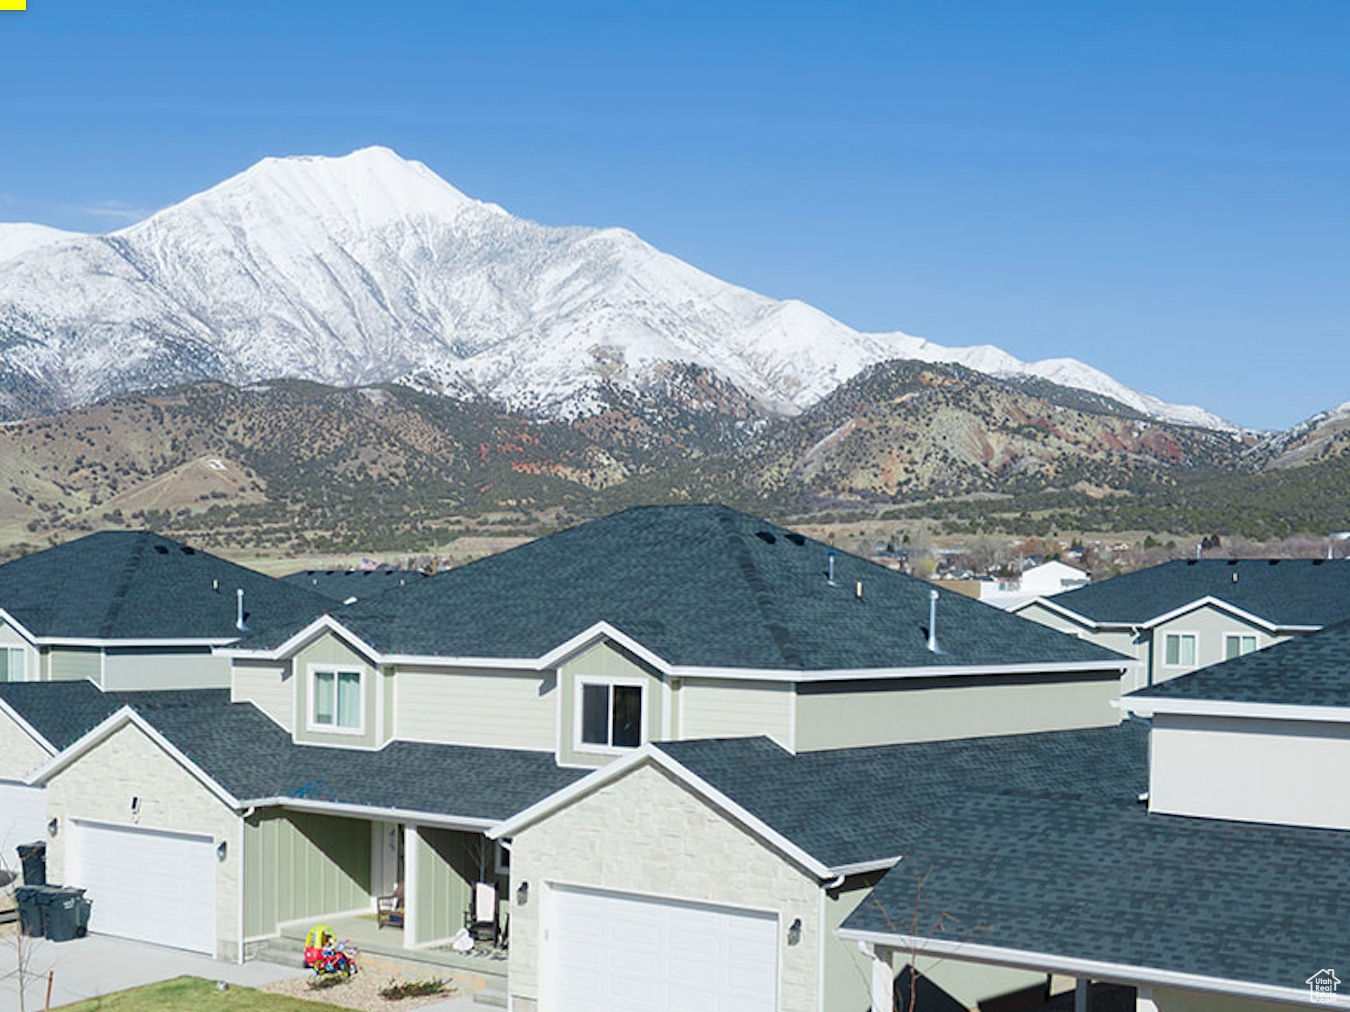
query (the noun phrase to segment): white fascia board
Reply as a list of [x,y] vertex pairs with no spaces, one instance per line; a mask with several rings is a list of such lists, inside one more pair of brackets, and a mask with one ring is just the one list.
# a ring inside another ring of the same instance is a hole
[[336,815],[381,821],[409,823],[472,832],[483,832],[495,825],[497,820],[483,818],[461,817],[381,806],[353,804],[283,796],[266,797],[238,802],[242,809],[276,808]]
[[1189,989],[1230,995],[1304,1004],[1311,1004],[1308,990],[1264,984],[1106,961],[1082,959],[1027,950],[886,932],[877,932],[840,927],[834,931],[838,938],[931,956],[936,955],[957,959],[1083,978]]
[[864,874],[876,871],[888,871],[902,860],[902,854],[892,857],[831,867],[828,871],[836,877]]
[[1145,718],[1160,714],[1197,716],[1234,717],[1254,719],[1340,723],[1350,723],[1350,707],[1303,705],[1180,698],[1176,697],[1136,697],[1126,696],[1120,699],[1120,707],[1127,712]]
[[1204,607],[1208,606],[1232,615],[1257,626],[1269,632],[1273,632],[1280,627],[1268,620],[1240,608],[1218,597],[1208,595],[1189,602],[1167,612],[1159,615],[1138,626],[1142,629],[1150,629]]
[[70,765],[122,727],[131,724],[135,726],[200,782],[214,795],[229,807],[236,810],[240,808],[238,800],[183,753],[135,711],[128,706],[124,706],[98,725],[29,776],[26,782],[32,785],[43,785],[53,776]]
[[649,742],[632,755],[611,763],[496,825],[485,834],[493,840],[511,836],[581,797],[626,774],[639,764],[651,763],[657,765],[757,837],[823,881],[836,878],[841,872],[826,865],[792,842]]
[[1120,659],[1088,662],[1041,662],[995,665],[935,665],[900,668],[874,668],[819,670],[720,668],[673,666],[668,672],[673,677],[760,681],[822,682],[865,680],[894,680],[942,677],[1109,672],[1117,674],[1138,666],[1140,662],[1122,655]]
[[220,656],[241,659],[276,660],[288,658],[317,635],[325,631],[331,632],[376,665],[386,662],[382,654],[325,612],[277,647],[269,649],[255,649],[232,647],[216,648],[213,652]]
[[1009,610],[1010,614],[1019,614],[1022,610],[1035,604],[1041,605],[1052,611],[1071,619],[1093,629],[1102,628],[1103,624],[1082,614],[1075,612],[1047,597],[1036,596],[1026,601]]
[[0,712],[7,716],[37,744],[51,756],[55,755],[58,750],[52,743],[41,734],[20,714],[7,702],[0,697]]
[[235,638],[211,638],[119,639],[48,636],[38,638],[34,641],[37,645],[100,648],[137,648],[216,647],[223,646],[233,642]]
[[0,608],[0,619],[10,626],[23,639],[32,645],[39,645],[39,639],[11,614],[3,608]]

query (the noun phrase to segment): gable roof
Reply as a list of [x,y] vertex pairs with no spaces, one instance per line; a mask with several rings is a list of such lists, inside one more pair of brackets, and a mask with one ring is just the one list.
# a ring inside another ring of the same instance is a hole
[[1097,623],[1142,625],[1205,598],[1215,598],[1277,627],[1319,627],[1350,617],[1350,560],[1295,559],[1203,560],[1177,560],[1112,578],[1045,598],[1045,602]]
[[[831,547],[725,506],[634,507],[343,608],[339,621],[365,644],[385,655],[475,658],[537,658],[603,623],[636,641],[673,666],[798,671],[1064,664],[1110,668],[1134,663],[1120,655],[947,591],[938,591],[938,654],[926,649],[930,585],[843,552],[835,553],[835,582],[826,580]],[[295,628],[245,638],[242,648],[272,649],[285,641]]]
[[333,606],[330,599],[146,531],[103,531],[0,565],[0,609],[38,639],[95,641],[122,640],[187,640],[227,642],[238,639],[236,589],[243,589],[247,625],[256,628],[307,621]]
[[[133,697],[35,775],[35,782],[44,782],[92,748],[108,733],[131,720],[148,729],[205,776],[234,804],[389,810],[430,815],[487,826],[578,780],[586,771],[558,767],[551,752],[393,741],[378,751],[295,744],[290,735],[250,703],[229,703],[227,692],[184,692],[177,695],[197,697],[188,705],[161,705]],[[34,688],[45,688],[58,683],[41,683]]]
[[41,737],[47,745],[57,751],[65,749],[121,708],[129,705],[141,710],[156,708],[218,705],[228,701],[230,691],[222,689],[105,692],[89,681],[0,683],[0,702],[9,708]]
[[388,569],[368,570],[304,570],[280,577],[281,582],[309,590],[339,602],[344,602],[352,598],[361,599],[372,597],[426,578],[427,574],[414,570]]
[[1148,701],[1252,703],[1284,706],[1350,709],[1350,620],[1336,624],[1309,636],[1288,640],[1128,694],[1125,698],[1125,704],[1134,710]]

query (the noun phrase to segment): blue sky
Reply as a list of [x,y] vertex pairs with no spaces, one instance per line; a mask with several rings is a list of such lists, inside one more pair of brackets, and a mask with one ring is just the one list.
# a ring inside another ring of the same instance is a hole
[[800,297],[862,330],[902,329],[947,344],[994,343],[1023,358],[1076,356],[1143,390],[1257,426],[1278,427],[1350,398],[1350,2],[1248,2],[878,3],[491,3],[238,0],[227,5],[141,0],[29,0],[26,14],[0,13],[0,217],[102,232],[183,198],[271,154],[340,153],[377,142],[423,161],[465,192],[547,224],[622,225],[715,275],[777,297]]

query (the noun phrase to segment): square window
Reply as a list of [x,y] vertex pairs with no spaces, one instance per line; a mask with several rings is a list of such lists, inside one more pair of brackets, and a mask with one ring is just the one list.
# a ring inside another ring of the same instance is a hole
[[315,670],[312,677],[312,724],[317,727],[359,731],[362,726],[362,677],[360,671]]
[[580,682],[579,745],[606,749],[626,749],[639,747],[642,743],[643,689],[638,685]]
[[1177,667],[1190,667],[1196,665],[1197,639],[1196,634],[1184,633],[1168,633],[1165,638],[1164,659],[1165,665]]
[[1225,658],[1230,659],[1244,655],[1255,651],[1257,647],[1257,639],[1255,635],[1239,635],[1233,634],[1225,637]]

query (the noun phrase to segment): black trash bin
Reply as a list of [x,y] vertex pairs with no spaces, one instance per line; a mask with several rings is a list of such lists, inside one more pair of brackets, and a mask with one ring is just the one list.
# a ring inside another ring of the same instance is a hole
[[38,886],[46,884],[46,841],[36,841],[32,843],[17,845],[17,850],[21,865],[25,885],[32,886]]
[[46,886],[21,886],[16,889],[14,894],[19,917],[20,932],[24,935],[37,937],[44,935],[43,912],[45,897],[39,898],[46,890]]
[[84,897],[84,889],[69,887],[48,888],[44,921],[46,938],[56,942],[69,941],[86,934],[89,914],[89,902]]

